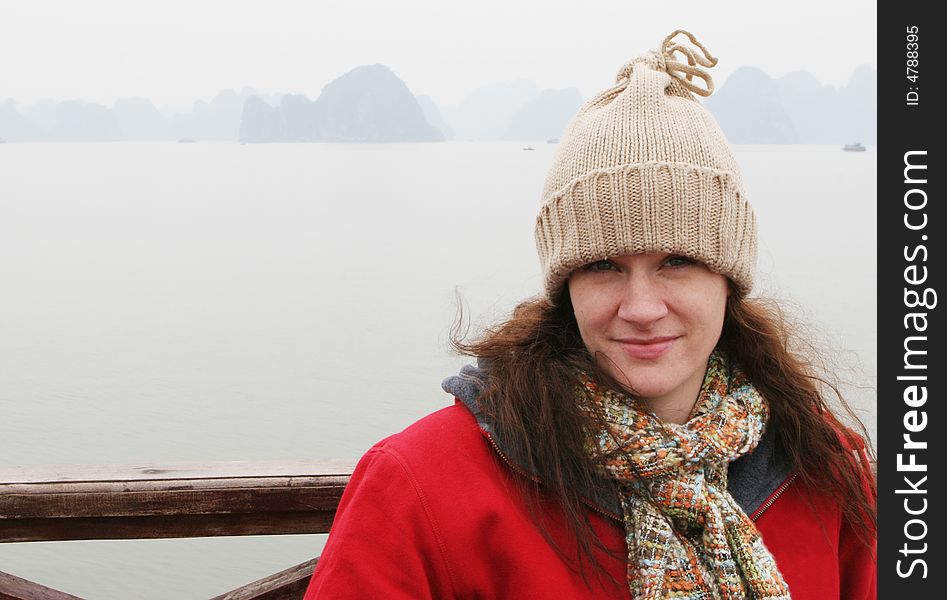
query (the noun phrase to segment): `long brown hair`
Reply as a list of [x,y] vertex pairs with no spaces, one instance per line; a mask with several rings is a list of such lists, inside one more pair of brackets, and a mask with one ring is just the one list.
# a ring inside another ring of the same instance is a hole
[[[602,573],[595,550],[609,553],[592,529],[581,491],[595,489],[597,467],[585,448],[587,432],[594,426],[575,400],[576,369],[587,371],[597,380],[620,391],[617,383],[598,367],[582,342],[567,289],[554,302],[539,297],[519,304],[509,320],[489,329],[473,342],[463,341],[459,327],[455,327],[452,344],[456,351],[486,360],[490,369],[489,381],[478,399],[480,410],[517,460],[542,480],[521,480],[528,499],[548,494],[558,502],[576,539],[579,571],[586,560]],[[818,357],[814,352],[802,353],[793,347],[794,331],[775,302],[754,298],[745,298],[733,293],[729,299],[719,345],[743,370],[767,400],[771,410],[770,425],[776,429],[778,442],[801,481],[834,497],[850,499],[842,504],[843,517],[870,544],[875,532],[876,492],[870,461],[874,459],[865,430],[828,375],[820,371]],[[859,432],[843,424],[824,397],[827,392],[837,397],[835,403]],[[540,519],[536,522],[546,539],[552,541]],[[566,554],[553,544],[561,556]]]

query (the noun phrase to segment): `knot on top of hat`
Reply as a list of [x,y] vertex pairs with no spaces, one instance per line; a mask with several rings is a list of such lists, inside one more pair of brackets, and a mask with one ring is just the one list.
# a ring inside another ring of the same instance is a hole
[[[616,84],[630,77],[635,64],[646,61],[653,68],[664,71],[676,79],[689,91],[704,97],[710,96],[714,89],[713,81],[708,72],[700,67],[714,67],[718,61],[691,33],[685,30],[679,29],[665,37],[658,51],[653,51],[646,56],[637,58],[624,65],[619,71],[616,78]],[[679,34],[685,34],[690,42],[700,50],[700,55],[692,48],[681,43],[676,43],[672,40]],[[695,76],[703,80],[705,88],[692,82]],[[677,60],[676,53],[683,55],[687,61],[686,65]]]

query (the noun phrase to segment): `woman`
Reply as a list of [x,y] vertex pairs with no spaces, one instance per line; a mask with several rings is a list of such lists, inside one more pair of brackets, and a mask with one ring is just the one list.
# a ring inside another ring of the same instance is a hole
[[[546,182],[535,238],[545,279],[545,296],[519,305],[512,317],[472,343],[456,342],[459,349],[479,358],[480,368],[469,367],[443,384],[457,402],[374,446],[358,463],[305,598],[505,598],[874,599],[875,487],[863,438],[840,423],[821,396],[825,387],[811,363],[790,348],[790,333],[773,304],[749,297],[755,271],[756,226],[733,155],[713,118],[693,96],[712,93],[712,80],[703,69],[717,62],[688,32],[675,31],[657,49],[631,61],[619,71],[617,84],[582,106],[566,133]],[[699,51],[672,41],[682,32]]]

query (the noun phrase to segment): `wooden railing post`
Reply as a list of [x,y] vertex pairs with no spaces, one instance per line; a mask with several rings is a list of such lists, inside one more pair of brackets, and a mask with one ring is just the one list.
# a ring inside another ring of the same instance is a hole
[[81,598],[62,592],[47,587],[0,571],[0,600],[82,600]]
[[300,564],[283,571],[248,584],[225,594],[215,597],[210,600],[300,600],[303,596],[308,583],[318,559],[316,558]]

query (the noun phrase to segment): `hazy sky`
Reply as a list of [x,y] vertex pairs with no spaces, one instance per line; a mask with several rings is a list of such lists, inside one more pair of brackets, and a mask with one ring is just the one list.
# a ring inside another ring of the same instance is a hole
[[0,0],[0,101],[11,96],[22,104],[45,98],[60,100],[79,98],[111,106],[117,98],[141,96],[161,105],[188,105],[197,98],[209,100],[221,89],[249,86],[263,93],[303,93],[315,100],[324,85],[357,65],[382,63],[393,69],[415,94],[425,94],[447,107],[480,85],[526,77],[544,88],[578,87],[586,98],[610,85],[618,68],[628,59],[659,44],[665,35],[678,28],[690,29],[721,62],[712,72],[719,85],[738,66],[754,65],[777,77],[794,70],[807,69],[824,83],[842,86],[858,64],[876,65],[876,2],[863,0],[729,1],[631,1],[481,0],[465,2],[427,0],[349,1],[325,0],[160,0]]

